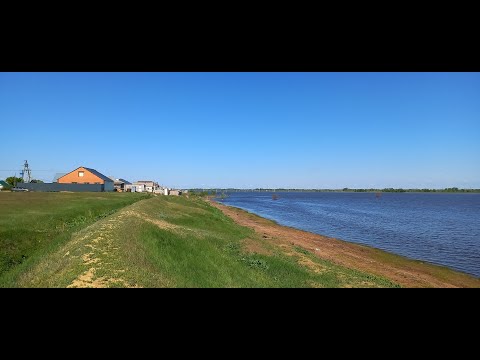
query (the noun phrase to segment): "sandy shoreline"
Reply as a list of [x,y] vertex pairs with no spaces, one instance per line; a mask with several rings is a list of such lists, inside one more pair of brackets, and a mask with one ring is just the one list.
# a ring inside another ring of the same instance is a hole
[[212,200],[208,200],[210,204],[221,210],[226,215],[233,219],[236,223],[253,229],[265,239],[272,243],[285,248],[296,246],[302,247],[319,257],[349,268],[363,271],[384,277],[399,284],[404,287],[480,287],[480,279],[444,267],[410,259],[367,246],[355,244],[293,228],[283,226],[261,217],[243,210],[218,203]]

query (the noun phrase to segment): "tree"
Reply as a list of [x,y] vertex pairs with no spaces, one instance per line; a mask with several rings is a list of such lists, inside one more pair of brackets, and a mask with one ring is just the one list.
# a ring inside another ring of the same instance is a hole
[[14,186],[16,183],[23,182],[23,178],[13,177],[9,177],[5,180],[9,185]]

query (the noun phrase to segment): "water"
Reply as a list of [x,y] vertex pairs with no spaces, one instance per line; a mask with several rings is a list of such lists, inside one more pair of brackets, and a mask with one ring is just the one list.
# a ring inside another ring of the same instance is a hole
[[272,200],[272,193],[260,192],[233,192],[224,200],[224,204],[235,206],[269,219],[275,220],[280,224],[356,243],[367,245],[411,258],[442,265],[480,277],[480,194],[412,193],[383,193],[379,199],[373,193],[353,193],[277,192],[278,200]]

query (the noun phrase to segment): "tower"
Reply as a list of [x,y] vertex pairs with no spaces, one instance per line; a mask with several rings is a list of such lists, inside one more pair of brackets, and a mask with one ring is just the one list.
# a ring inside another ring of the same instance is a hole
[[28,162],[26,159],[25,161],[23,170],[20,173],[21,177],[23,178],[23,182],[26,183],[30,183],[31,179],[31,171],[29,168]]

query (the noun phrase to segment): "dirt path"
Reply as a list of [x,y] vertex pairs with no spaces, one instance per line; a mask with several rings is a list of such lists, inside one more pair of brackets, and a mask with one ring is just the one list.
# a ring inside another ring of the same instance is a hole
[[[122,211],[100,222],[95,230],[89,233],[81,239],[83,242],[83,248],[88,250],[80,256],[83,261],[83,265],[88,268],[67,286],[69,288],[83,288],[87,287],[98,288],[115,286],[136,287],[134,284],[130,284],[122,278],[122,273],[124,273],[125,269],[114,266],[114,260],[117,255],[118,247],[115,243],[115,232],[118,228],[129,215],[129,211]],[[99,276],[98,273],[107,272],[110,276]],[[69,256],[69,254],[64,255]]]
[[343,241],[279,225],[273,222],[236,208],[230,207],[208,200],[210,204],[221,210],[225,214],[234,220],[238,224],[252,228],[258,234],[271,243],[277,245],[286,250],[293,246],[299,246],[310,251],[319,257],[349,268],[360,270],[387,278],[405,287],[480,287],[480,279],[475,278],[464,274],[452,271],[446,268],[411,260],[372,248]]
[[173,286],[172,282],[162,274],[155,272],[155,268],[151,266],[144,248],[138,239],[139,234],[146,224],[152,224],[162,229],[183,234],[187,230],[183,228],[154,217],[149,213],[148,208],[153,199],[145,199],[129,205],[106,217],[72,234],[72,238],[57,250],[46,256],[35,266],[23,274],[19,282],[19,287],[39,287],[98,288],[125,287],[129,288],[148,287],[169,287]]
[[85,288],[126,287],[141,287],[126,276],[131,270],[121,259],[125,249],[121,248],[123,243],[119,241],[119,235],[125,232],[126,227],[130,226],[132,216],[140,216],[138,210],[144,200],[128,206],[105,218],[100,220],[73,234],[71,240],[54,253],[48,255],[37,265],[23,275],[20,281],[20,286],[31,287],[52,287]]

